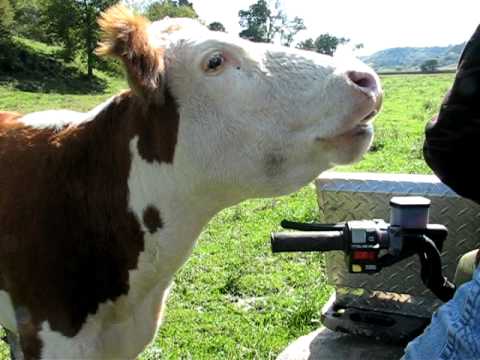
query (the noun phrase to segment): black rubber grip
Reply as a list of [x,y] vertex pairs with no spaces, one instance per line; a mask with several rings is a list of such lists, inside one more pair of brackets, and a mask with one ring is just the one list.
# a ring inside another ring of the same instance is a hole
[[291,232],[271,233],[271,242],[272,252],[276,253],[281,252],[306,252],[313,251],[320,252],[338,250],[345,250],[344,236],[342,231],[310,231],[300,232]]
[[282,228],[287,229],[303,231],[341,231],[345,228],[345,223],[330,224],[310,223],[304,223],[296,222],[285,220],[284,219],[281,223]]

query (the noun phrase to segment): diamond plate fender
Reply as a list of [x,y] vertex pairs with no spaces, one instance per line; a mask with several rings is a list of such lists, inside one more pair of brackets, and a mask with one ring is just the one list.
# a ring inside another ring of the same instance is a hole
[[[316,183],[321,222],[329,223],[344,221],[379,218],[389,221],[389,199],[394,196],[420,195],[431,199],[432,203],[430,210],[430,223],[444,224],[449,230],[449,235],[444,245],[442,256],[444,274],[450,279],[453,279],[457,263],[461,256],[469,251],[480,247],[480,206],[471,201],[460,197],[433,175],[415,175],[327,172],[317,178]],[[349,274],[346,270],[343,254],[336,252],[326,254],[328,280],[336,289],[337,304],[352,306],[369,310],[386,311],[409,316],[430,317],[433,311],[441,304],[436,298],[421,282],[419,263],[415,256],[373,275],[361,275]]]

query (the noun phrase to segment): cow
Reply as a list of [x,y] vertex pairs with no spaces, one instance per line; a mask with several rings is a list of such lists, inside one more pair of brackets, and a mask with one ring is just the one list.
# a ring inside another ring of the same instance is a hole
[[52,110],[28,114],[0,113],[0,322],[9,332],[18,336],[25,359],[134,359],[152,341],[161,320],[168,291],[175,273],[187,259],[201,230],[217,212],[249,198],[270,197],[291,193],[312,181],[318,174],[338,164],[347,164],[359,160],[369,147],[373,137],[372,120],[382,105],[382,92],[379,79],[372,69],[358,60],[343,60],[315,53],[268,44],[253,43],[228,34],[210,31],[198,22],[190,19],[165,19],[152,23],[121,5],[116,5],[101,14],[99,22],[103,36],[96,53],[120,59],[124,66],[130,88],[86,113],[63,110]]

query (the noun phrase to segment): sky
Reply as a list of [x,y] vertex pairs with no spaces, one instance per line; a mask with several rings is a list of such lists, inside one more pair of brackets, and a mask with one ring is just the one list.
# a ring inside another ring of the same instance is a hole
[[[286,13],[291,18],[298,16],[304,19],[307,29],[298,34],[296,40],[303,40],[310,37],[314,38],[323,33],[329,33],[336,36],[350,38],[352,44],[363,43],[365,48],[356,55],[368,55],[374,52],[388,48],[397,47],[410,47],[443,46],[462,43],[469,38],[480,23],[480,0],[367,0],[281,0]],[[241,32],[238,22],[238,11],[247,8],[257,0],[190,0],[201,19],[207,22],[219,21],[224,24],[228,32],[235,33]]]

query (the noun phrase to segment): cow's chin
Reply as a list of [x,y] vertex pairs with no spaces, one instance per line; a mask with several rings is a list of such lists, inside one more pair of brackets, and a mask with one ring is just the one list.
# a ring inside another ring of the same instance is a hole
[[359,161],[368,150],[373,140],[373,126],[370,124],[363,124],[347,132],[332,138],[321,141],[329,153],[330,151],[331,161],[332,165],[347,165]]
[[[352,130],[328,139],[315,140],[320,143],[315,144],[314,156],[306,162],[290,162],[286,165],[278,169],[278,172],[272,174],[270,169],[267,176],[248,176],[243,183],[248,184],[242,191],[243,194],[248,194],[248,198],[261,198],[287,195],[296,191],[309,183],[323,172],[328,170],[337,165],[344,165],[353,163],[360,160],[370,146],[373,138],[373,128],[371,124],[367,124],[364,126],[360,126]],[[238,183],[234,186],[238,187]]]

